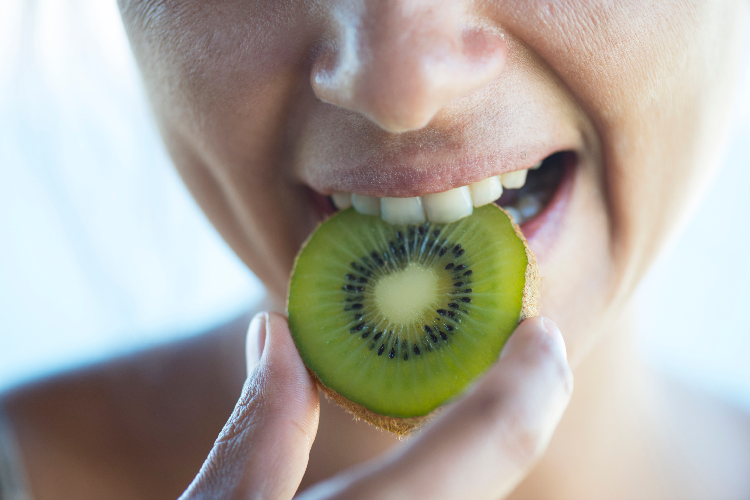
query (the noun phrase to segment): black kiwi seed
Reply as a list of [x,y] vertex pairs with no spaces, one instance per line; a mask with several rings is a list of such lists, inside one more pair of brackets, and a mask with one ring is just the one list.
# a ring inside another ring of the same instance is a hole
[[413,351],[415,355],[420,355],[420,351],[419,346],[415,345],[414,344]]
[[462,264],[457,266],[456,265],[454,273],[462,270],[466,268],[466,265],[464,264]]
[[362,322],[357,325],[353,327],[350,328],[350,332],[353,333],[357,331],[361,331],[364,328],[365,324],[366,323]]
[[393,359],[395,355],[395,351],[392,347],[388,355],[389,360],[390,359]]
[[457,282],[452,285],[455,287],[461,287],[465,284],[462,282]]
[[450,263],[445,266],[446,271],[447,270],[449,270],[454,268],[454,263]]
[[440,331],[439,332],[440,336],[443,340],[447,340],[447,336],[444,332]]
[[378,265],[382,267],[384,264],[384,262],[380,257],[374,250],[371,254],[372,257]]
[[382,336],[384,332],[380,332],[378,333],[374,336],[374,340],[377,340]]
[[384,343],[383,345],[382,343],[377,352],[378,356],[382,355],[384,351],[385,347]]

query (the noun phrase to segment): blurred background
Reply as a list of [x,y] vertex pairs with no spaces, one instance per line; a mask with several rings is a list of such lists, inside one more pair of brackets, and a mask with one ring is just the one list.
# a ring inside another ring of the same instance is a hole
[[[1,0],[0,5],[0,391],[28,379],[192,334],[238,315],[260,301],[263,293],[260,283],[227,248],[194,203],[171,166],[150,115],[114,0]],[[674,377],[715,394],[750,411],[750,322],[745,317],[749,302],[750,264],[746,250],[750,245],[750,196],[745,192],[750,181],[750,56],[746,53],[742,94],[738,98],[732,138],[723,166],[689,226],[644,281],[637,294],[640,349],[652,365]]]

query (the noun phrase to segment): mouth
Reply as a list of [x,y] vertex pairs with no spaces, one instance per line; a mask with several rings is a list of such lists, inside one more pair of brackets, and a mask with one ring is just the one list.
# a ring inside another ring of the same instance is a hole
[[548,234],[558,226],[567,203],[576,163],[576,154],[568,150],[551,154],[533,166],[489,177],[468,185],[457,187],[446,191],[411,197],[380,197],[348,192],[333,192],[322,205],[325,215],[352,207],[359,213],[377,216],[392,224],[421,224],[427,221],[434,223],[450,223],[471,215],[474,208],[493,203],[504,208],[521,228],[527,239],[531,239],[542,230]]

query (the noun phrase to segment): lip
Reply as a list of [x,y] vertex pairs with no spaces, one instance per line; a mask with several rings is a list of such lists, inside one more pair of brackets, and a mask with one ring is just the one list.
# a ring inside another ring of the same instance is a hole
[[401,152],[397,155],[380,159],[376,162],[361,162],[354,166],[324,169],[308,176],[302,181],[323,197],[339,191],[379,197],[411,197],[442,192],[455,188],[468,185],[490,177],[517,170],[528,169],[553,153],[568,149],[558,145],[554,147],[540,148],[526,148],[499,156],[451,155],[445,162],[440,159],[426,159],[418,154],[405,154]]
[[542,260],[562,230],[565,217],[572,195],[579,159],[575,152],[561,152],[560,159],[560,165],[555,167],[563,169],[562,177],[552,197],[541,212],[533,218],[520,225],[521,229],[537,258]]

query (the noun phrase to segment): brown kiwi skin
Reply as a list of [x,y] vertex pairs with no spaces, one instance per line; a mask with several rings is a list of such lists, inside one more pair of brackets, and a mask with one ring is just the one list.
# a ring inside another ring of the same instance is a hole
[[[375,413],[361,405],[351,401],[322,383],[315,372],[306,366],[307,370],[325,395],[327,399],[331,399],[340,405],[357,420],[361,419],[378,428],[394,433],[401,438],[411,434],[436,417],[441,411],[443,407],[438,407],[429,414],[424,416],[407,418],[391,417]],[[529,246],[527,241],[520,228],[505,209],[499,207],[509,218],[516,234],[524,244],[528,262],[525,272],[525,282],[522,300],[522,306],[519,317],[519,323],[525,319],[539,315],[540,305],[541,278],[539,272],[536,259]],[[295,269],[299,256],[315,231],[313,231],[303,244],[295,259],[293,269]],[[288,310],[288,296],[287,298],[287,312]]]

